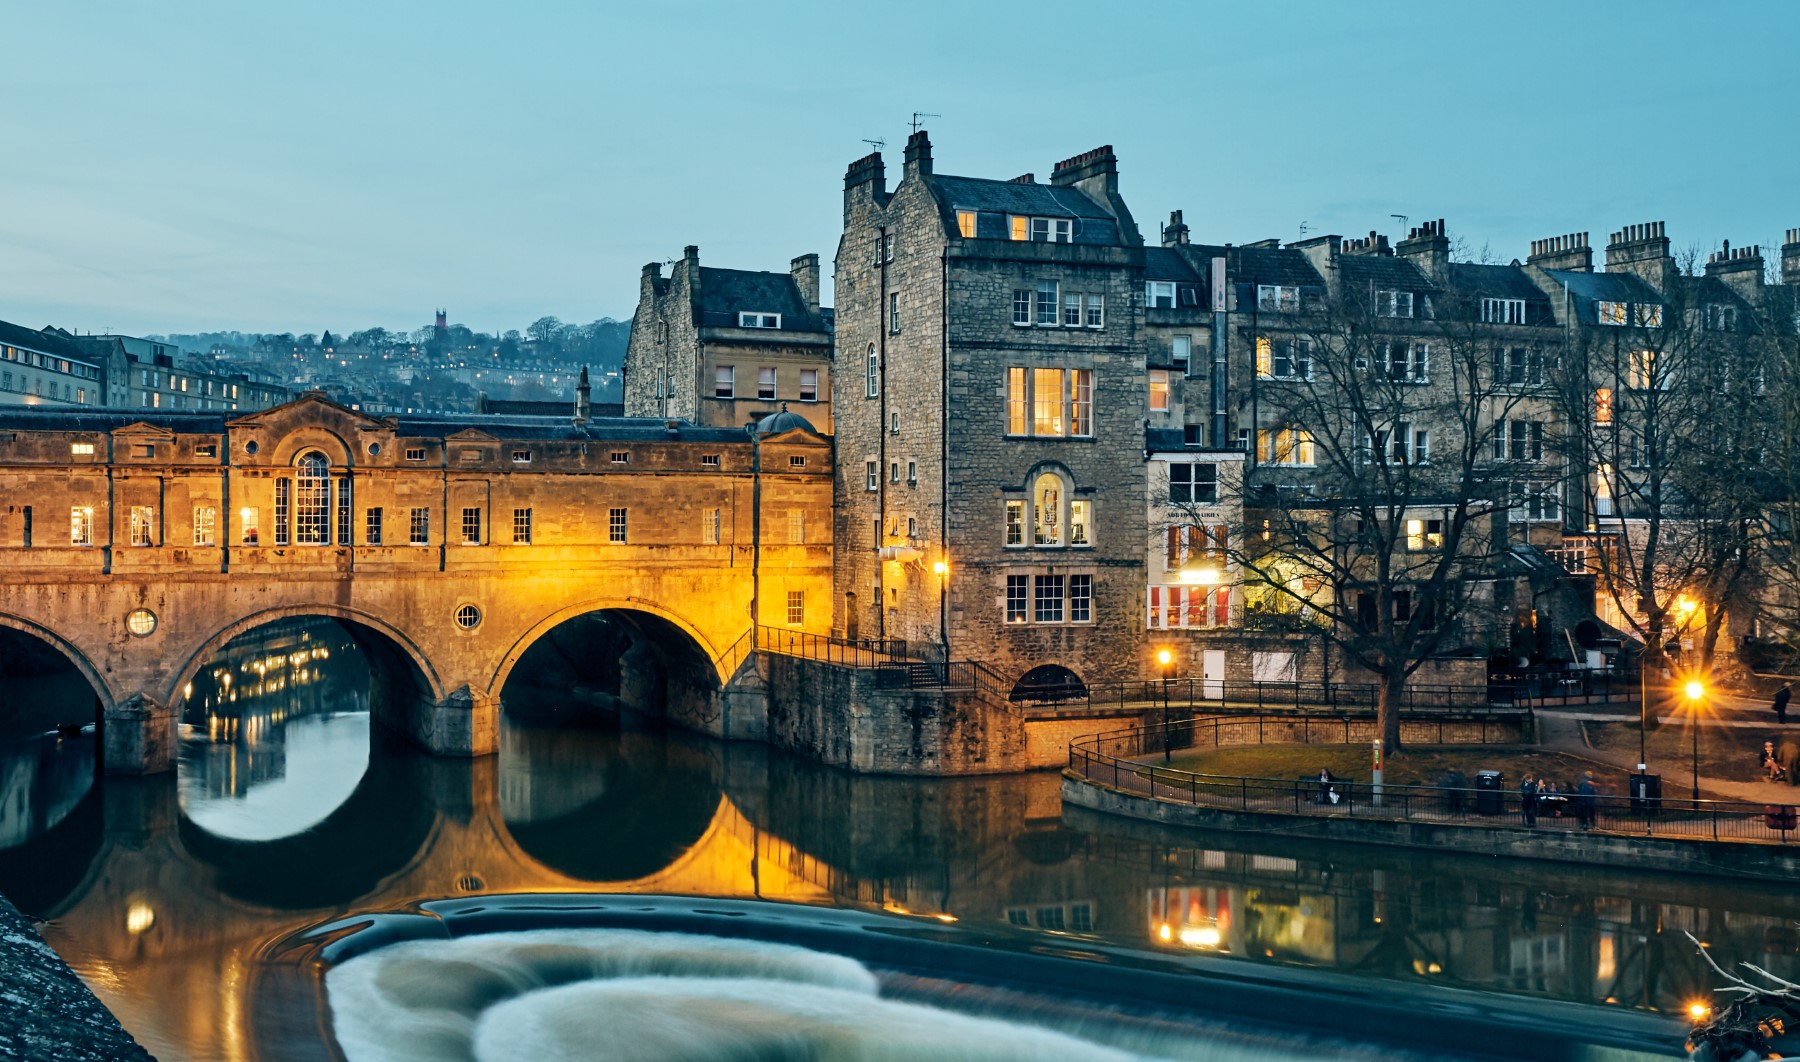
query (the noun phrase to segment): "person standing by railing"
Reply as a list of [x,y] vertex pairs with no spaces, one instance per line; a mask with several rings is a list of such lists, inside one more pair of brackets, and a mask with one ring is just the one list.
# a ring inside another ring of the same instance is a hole
[[1520,785],[1521,809],[1526,827],[1535,829],[1538,807],[1538,801],[1540,788],[1539,782],[1527,772],[1522,779]]

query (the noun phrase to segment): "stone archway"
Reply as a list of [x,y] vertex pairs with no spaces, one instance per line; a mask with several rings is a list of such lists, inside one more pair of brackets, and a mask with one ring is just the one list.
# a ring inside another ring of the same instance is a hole
[[1041,664],[1027,671],[1015,684],[1008,699],[1015,703],[1054,703],[1085,698],[1088,692],[1085,684],[1073,670],[1058,664]]

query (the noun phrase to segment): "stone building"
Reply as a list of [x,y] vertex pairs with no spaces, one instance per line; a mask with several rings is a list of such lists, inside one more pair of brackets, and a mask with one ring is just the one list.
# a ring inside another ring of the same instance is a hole
[[181,352],[172,345],[135,337],[112,335],[78,335],[56,328],[33,330],[0,320],[0,405],[61,405],[122,408],[251,411],[288,401],[290,393],[284,388],[237,374],[208,372],[178,358]]
[[707,426],[739,428],[786,406],[804,415],[817,430],[832,433],[832,310],[820,306],[820,265],[816,253],[794,258],[787,274],[701,266],[698,246],[689,245],[666,278],[657,262],[644,267],[625,360],[625,413],[631,416],[677,417]]
[[900,181],[890,190],[879,152],[850,164],[844,179],[844,229],[836,257],[837,336],[847,369],[837,375],[835,419],[838,461],[836,630],[848,638],[905,642],[915,653],[985,662],[1011,684],[1057,687],[1136,675],[1142,670],[1146,540],[1143,432],[1147,414],[1141,292],[1144,258],[1141,236],[1118,190],[1117,159],[1106,147],[1058,163],[1047,183],[938,175],[924,131],[909,138]]
[[0,405],[98,406],[103,404],[103,367],[91,352],[55,331],[36,331],[0,320]]

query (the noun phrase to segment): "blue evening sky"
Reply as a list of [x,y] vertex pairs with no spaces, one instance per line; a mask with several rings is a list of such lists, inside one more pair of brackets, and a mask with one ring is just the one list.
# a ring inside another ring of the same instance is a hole
[[1236,242],[1319,233],[1400,235],[1394,214],[1448,220],[1450,234],[1505,260],[1525,255],[1530,238],[1665,219],[1676,248],[1774,242],[1799,220],[1799,3],[1060,3],[649,3],[316,0],[306,4],[0,0],[0,159],[0,318],[28,325],[144,333],[229,328],[294,332],[425,325],[437,305],[477,330],[520,328],[544,313],[572,321],[631,314],[640,267],[697,242],[707,264],[780,270],[799,252],[836,253],[843,166],[885,136],[894,181],[911,111],[927,111],[939,172],[1007,179],[1107,142],[1117,147],[1123,192],[1150,241],[1171,208],[1183,208],[1196,240]]

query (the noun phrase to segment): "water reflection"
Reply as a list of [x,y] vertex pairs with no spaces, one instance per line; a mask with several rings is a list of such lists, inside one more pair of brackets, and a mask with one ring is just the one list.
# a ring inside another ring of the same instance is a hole
[[[367,715],[350,711],[369,676],[353,641],[320,643],[318,631],[282,651],[284,681],[247,696],[244,665],[277,655],[269,646],[209,669],[211,696],[196,685],[181,778],[102,779],[81,799],[93,770],[91,742],[12,750],[1,817],[0,890],[47,923],[43,932],[155,1054],[191,1058],[321,1057],[319,1000],[306,975],[267,960],[271,944],[314,922],[443,897],[516,892],[662,893],[764,899],[890,912],[984,935],[1009,934],[1072,953],[1106,945],[1163,955],[1325,969],[1382,983],[1448,984],[1487,992],[1672,1012],[1713,984],[1680,933],[1690,929],[1720,956],[1754,961],[1782,977],[1800,977],[1790,895],[1775,885],[1600,870],[1466,854],[1341,846],[1258,835],[1178,832],[1072,809],[1065,816],[1055,775],[934,781],[854,777],[749,744],[724,745],[672,734],[504,728],[501,756],[472,761],[430,758],[367,733]],[[293,663],[298,647],[329,649],[331,656]]]
[[370,740],[368,708],[372,675],[357,642],[340,624],[330,620],[298,620],[273,623],[236,638],[198,674],[185,691],[179,763],[181,804],[197,826],[223,838],[268,840],[300,833],[319,824],[352,795],[368,764]]
[[93,784],[96,760],[96,742],[90,726],[85,733],[51,732],[0,744],[0,849],[20,845],[61,822],[86,795]]

